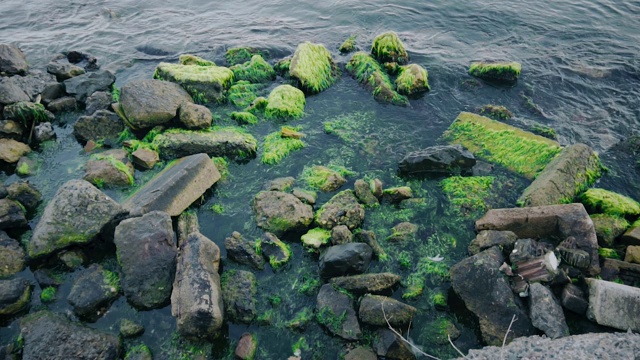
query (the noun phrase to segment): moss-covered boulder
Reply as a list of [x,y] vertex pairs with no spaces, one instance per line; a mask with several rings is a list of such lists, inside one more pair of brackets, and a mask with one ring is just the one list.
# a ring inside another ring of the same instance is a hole
[[404,96],[396,92],[392,83],[385,71],[375,59],[369,55],[363,52],[357,52],[352,57],[346,66],[347,71],[359,82],[368,88],[373,91],[373,95],[376,100],[383,103],[390,103],[394,105],[404,106],[408,105],[408,99]]
[[268,63],[259,55],[253,55],[250,61],[230,67],[230,70],[233,72],[235,81],[243,80],[252,83],[263,83],[275,80],[276,74],[272,66]]
[[483,62],[474,62],[470,65],[469,72],[470,75],[489,81],[512,84],[517,81],[521,71],[521,64],[517,62],[492,62],[487,61]]
[[345,190],[335,195],[316,212],[315,217],[315,223],[320,227],[326,229],[331,229],[336,226],[341,225],[345,225],[351,230],[359,227],[364,222],[365,211],[363,206],[359,203],[352,190]]
[[292,57],[288,57],[277,61],[274,65],[274,69],[278,75],[279,75],[286,78],[290,77],[289,73]]
[[354,184],[354,191],[356,196],[361,203],[367,207],[374,207],[379,205],[378,199],[374,196],[369,183],[362,179],[358,179]]
[[429,91],[430,87],[428,83],[428,74],[426,69],[416,64],[412,64],[400,67],[400,71],[395,83],[398,93],[410,96],[415,95]]
[[83,179],[88,181],[100,188],[105,187],[117,187],[130,186],[134,184],[134,170],[132,162],[128,158],[128,152],[122,149],[114,149],[100,153],[92,154],[85,166],[85,174]]
[[240,125],[254,125],[258,123],[259,119],[253,114],[249,112],[232,112],[230,115],[231,119],[235,121]]
[[277,235],[281,235],[289,231],[303,231],[310,225],[313,218],[313,211],[311,206],[303,203],[296,197],[287,193],[276,191],[264,191],[257,194],[253,201],[253,208],[256,213],[256,221],[258,226],[265,230],[273,233]]
[[306,92],[310,94],[318,93],[330,87],[336,81],[338,73],[337,68],[329,51],[322,44],[314,44],[310,42],[304,42],[298,46],[291,61],[289,71],[290,75],[298,80],[301,88]]
[[394,62],[400,64],[406,64],[409,60],[409,56],[405,49],[404,45],[395,32],[391,31],[379,35],[374,39],[371,51],[371,54],[379,61],[383,63],[390,62]]
[[234,79],[234,75],[231,70],[225,67],[192,65],[187,65],[164,63],[160,63],[156,68],[154,75],[155,79],[163,80],[173,82],[178,84],[190,94],[196,102],[204,104],[213,103],[219,103],[225,101],[224,91],[230,87]]
[[256,278],[254,274],[248,271],[238,270],[239,271],[231,270],[223,273],[221,280],[222,296],[223,296],[225,313],[230,321],[235,322],[249,323],[255,318],[257,314],[255,297],[257,292]]
[[356,50],[356,43],[357,35],[352,35],[343,42],[339,48],[340,53],[344,54],[352,52]]
[[592,188],[583,193],[580,197],[580,201],[584,204],[586,209],[591,213],[602,213],[612,215],[633,217],[640,214],[640,203],[628,197],[608,190],[596,188]]
[[479,115],[466,112],[461,112],[444,134],[444,138],[453,144],[461,144],[479,158],[499,164],[530,179],[534,178],[561,150],[560,145],[554,141],[522,130],[517,128]]
[[39,190],[33,184],[28,181],[18,181],[11,184],[6,188],[7,192],[7,198],[18,202],[24,206],[27,211],[34,211],[41,202],[42,196]]
[[307,184],[310,188],[326,192],[332,192],[337,190],[347,182],[343,175],[347,173],[341,169],[332,169],[324,166],[316,165],[310,167],[305,167],[300,177],[303,182]]
[[262,149],[261,162],[265,164],[275,165],[287,156],[290,152],[301,149],[305,146],[304,142],[298,138],[285,136],[286,131],[296,131],[288,127],[284,127],[280,130],[269,134],[264,138]]
[[169,160],[200,153],[205,153],[212,157],[227,157],[233,159],[245,159],[255,157],[257,149],[257,142],[255,138],[240,128],[232,127],[214,127],[205,131],[169,130],[155,137],[153,141],[152,146],[158,150],[162,159]]
[[209,66],[215,66],[217,65],[213,62],[191,54],[184,54],[179,56],[179,63],[183,65],[188,65]]
[[268,58],[269,52],[250,47],[235,47],[227,50],[225,54],[225,58],[230,66],[244,63],[251,60],[253,56],[258,55],[264,58]]
[[622,235],[630,225],[627,220],[619,216],[603,214],[594,214],[590,216],[594,224],[599,246],[604,247],[609,247],[613,246],[615,239]]
[[304,245],[313,248],[317,249],[324,245],[328,244],[331,237],[331,232],[328,230],[320,228],[315,228],[310,230],[305,234],[301,236],[301,240]]
[[306,100],[303,92],[293,86],[287,85],[281,85],[272,90],[267,99],[267,103],[264,109],[265,116],[270,119],[275,118],[300,118],[304,113],[304,107],[306,103]]

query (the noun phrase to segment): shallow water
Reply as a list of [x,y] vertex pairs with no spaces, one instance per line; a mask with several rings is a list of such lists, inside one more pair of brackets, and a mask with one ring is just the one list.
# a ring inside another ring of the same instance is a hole
[[[350,58],[337,54],[337,48],[350,34],[358,34],[358,46],[367,51],[374,36],[385,30],[397,31],[410,52],[411,61],[427,67],[432,91],[406,108],[377,104],[365,90],[345,73],[328,91],[307,98],[306,116],[290,124],[301,127],[307,146],[275,166],[262,165],[257,159],[244,164],[230,164],[230,177],[219,185],[197,206],[202,232],[221,246],[234,229],[249,238],[259,237],[249,202],[267,180],[282,176],[298,176],[306,164],[343,165],[355,172],[345,189],[360,177],[380,177],[387,186],[408,185],[395,175],[397,163],[405,153],[438,143],[438,138],[460,111],[468,111],[489,103],[505,105],[517,116],[515,123],[526,127],[534,122],[555,128],[563,145],[582,141],[600,152],[610,171],[599,185],[640,199],[634,156],[614,145],[640,130],[640,1],[512,1],[507,3],[486,1],[405,1],[389,4],[379,1],[305,1],[301,2],[273,1],[214,2],[206,1],[61,1],[45,0],[35,3],[13,0],[0,2],[0,33],[3,39],[19,45],[34,68],[42,68],[58,51],[81,50],[96,55],[102,67],[116,72],[118,87],[135,78],[150,78],[158,61],[175,61],[180,53],[192,53],[220,62],[227,48],[243,45],[269,49],[271,61],[292,54],[298,43],[308,40],[326,45],[342,65]],[[288,239],[294,251],[294,263],[274,275],[269,269],[259,273],[258,311],[274,313],[272,326],[231,324],[212,350],[204,351],[211,358],[224,358],[244,331],[256,332],[260,345],[259,358],[284,358],[292,354],[291,345],[304,336],[310,349],[303,352],[304,357],[333,359],[346,342],[330,337],[312,320],[304,331],[290,330],[282,325],[305,307],[315,308],[315,293],[307,295],[297,292],[298,281],[316,276],[316,255],[306,253],[295,239]],[[456,222],[437,180],[409,182],[425,203],[405,213],[388,205],[368,213],[364,228],[376,230],[379,239],[383,239],[402,214],[421,227],[417,241],[403,246],[383,243],[394,256],[409,251],[413,266],[403,267],[396,262],[372,264],[372,270],[398,271],[404,279],[414,271],[421,256],[434,256],[433,251],[447,251],[445,261],[450,265],[462,258],[473,235],[471,218]],[[43,192],[45,203],[65,180],[82,177],[82,167],[87,157],[70,132],[79,113],[66,115],[57,125],[58,142],[47,145],[37,157],[43,164],[39,174],[29,179]],[[139,340],[150,346],[156,359],[192,358],[174,335],[175,323],[168,308],[136,313],[122,296],[98,322],[88,325],[117,332],[117,320],[124,315],[141,321],[148,330]],[[422,335],[436,317],[449,317],[464,333],[456,343],[463,350],[479,345],[471,322],[451,312],[434,311],[428,297],[437,289],[448,291],[448,283],[429,278],[424,295],[408,302],[421,310],[411,333],[416,342],[446,357],[455,355],[448,345],[436,345]],[[507,59],[521,62],[524,70],[516,87],[498,87],[487,84],[471,91],[460,85],[470,78],[466,73],[469,62],[483,59]],[[363,119],[356,143],[349,143],[323,132],[323,122],[357,113]],[[505,196],[489,201],[492,206],[511,206],[527,181],[498,170],[498,182],[506,186]],[[278,130],[280,124],[263,123],[247,129],[260,141],[267,133]],[[69,289],[62,288],[50,309],[69,311],[65,298]],[[5,343],[17,333],[16,321],[0,329],[0,343]],[[268,297],[279,294],[283,301],[278,307],[270,305]],[[108,194],[119,200],[127,196],[126,192],[109,190]],[[211,204],[223,205],[223,215],[210,210]],[[226,121],[226,108],[212,109]],[[138,184],[152,174],[136,173]],[[329,199],[332,194],[320,194],[319,204]],[[224,269],[239,268],[231,262],[224,261]],[[3,174],[10,183],[18,178]],[[393,295],[401,298],[403,287]],[[529,98],[537,107],[527,106]]]

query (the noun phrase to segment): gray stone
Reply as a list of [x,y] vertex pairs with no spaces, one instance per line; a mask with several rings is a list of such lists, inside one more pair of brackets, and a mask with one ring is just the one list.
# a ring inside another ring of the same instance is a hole
[[397,328],[405,328],[410,323],[417,312],[415,307],[405,304],[395,299],[383,296],[366,294],[361,299],[358,312],[360,320],[364,323],[369,325],[386,327],[390,325]]
[[580,288],[573,284],[569,283],[570,284],[566,284],[562,291],[561,298],[562,306],[567,309],[581,315],[585,314],[588,307],[588,302],[583,292]]
[[35,187],[35,186],[27,181],[18,181],[11,184],[6,188],[7,192],[7,198],[18,202],[24,206],[28,210],[26,211],[31,211],[35,210],[41,201],[42,196],[40,192]]
[[7,75],[14,75],[18,74],[23,75],[27,73],[28,69],[28,64],[25,56],[17,46],[13,45],[4,44],[0,44],[0,73],[3,73]]
[[637,246],[640,245],[640,226],[632,226],[622,235],[621,242],[622,244],[627,245],[633,245]]
[[272,191],[276,191],[285,192],[289,191],[295,182],[295,178],[291,177],[284,177],[280,178],[276,178],[266,183],[265,190]]
[[374,196],[379,199],[382,197],[383,193],[383,186],[382,181],[376,178],[370,182],[370,187]]
[[58,84],[54,76],[50,74],[36,70],[31,70],[27,76],[14,76],[7,79],[5,81],[13,83],[20,87],[29,97],[31,101],[35,102],[39,95],[47,88],[55,84]]
[[120,335],[124,338],[131,338],[136,337],[143,334],[145,330],[143,326],[131,320],[127,319],[122,319],[119,326],[119,331]]
[[247,159],[255,157],[257,149],[257,142],[254,137],[247,133],[243,133],[230,128],[223,128],[218,130],[208,131],[194,131],[172,132],[165,133],[155,136],[153,143],[159,152],[162,159],[168,160],[199,153],[205,153],[212,157],[227,157],[231,159]]
[[13,275],[21,271],[25,265],[25,253],[19,243],[8,236],[5,232],[0,230],[0,278],[5,278]]
[[85,69],[70,63],[68,61],[65,57],[64,59],[56,59],[51,62],[47,65],[47,72],[51,74],[56,76],[56,79],[60,82],[71,78],[80,75],[85,74]]
[[178,109],[183,103],[194,103],[191,97],[185,90],[175,83],[157,80],[135,80],[129,82],[121,88],[120,101],[120,107],[125,116],[130,126],[135,129],[140,129],[149,128],[167,123],[177,115]]
[[169,302],[176,269],[176,258],[177,252],[171,218],[166,212],[152,211],[140,217],[124,220],[115,228],[114,242],[116,246],[116,253],[121,266],[123,275],[121,283],[125,295],[131,304],[142,309],[150,309],[164,306]]
[[184,213],[179,217],[178,224],[179,255],[177,261],[177,268],[171,296],[171,308],[172,314],[176,319],[178,331],[182,336],[189,338],[212,338],[222,327],[224,315],[224,307],[219,272],[220,250],[216,244],[199,232],[197,216],[195,213]]
[[0,105],[5,105],[12,104],[18,102],[25,101],[29,101],[30,97],[23,91],[19,85],[17,85],[15,81],[7,81],[3,79],[0,79]]
[[197,130],[200,129],[206,129],[210,127],[212,123],[213,117],[212,113],[207,107],[187,102],[182,104],[179,109],[179,120],[182,125],[187,129]]
[[115,75],[106,70],[99,70],[97,71],[84,74],[68,79],[64,81],[65,88],[67,93],[75,97],[77,101],[84,103],[88,96],[92,95],[95,91],[103,91],[108,90],[115,81]]
[[0,317],[5,316],[13,315],[29,307],[32,287],[27,280],[18,278],[7,280],[0,280]]
[[467,150],[460,145],[446,145],[442,146],[434,146],[418,151],[408,153],[400,162],[399,167],[400,172],[409,175],[434,175],[438,176],[462,173],[470,173],[472,168],[476,164],[476,160],[472,153]]
[[413,198],[413,196],[411,188],[407,186],[403,186],[405,187],[400,187],[388,188],[383,191],[383,199],[392,203],[398,203],[404,200]]
[[222,293],[224,301],[224,308],[226,314],[232,322],[250,323],[257,315],[255,295],[257,291],[256,286],[256,279],[254,274],[250,272],[241,270],[236,271],[232,270],[224,273],[222,277]]
[[299,199],[303,202],[310,205],[314,205],[315,204],[317,199],[317,195],[314,191],[306,190],[298,188],[294,188],[293,191],[293,195]]
[[89,116],[81,116],[74,125],[73,133],[77,139],[83,142],[91,141],[100,142],[115,143],[123,130],[125,129],[125,124],[115,113],[105,110],[100,110]]
[[327,251],[320,257],[319,268],[320,277],[329,278],[337,276],[362,273],[368,269],[372,254],[372,250],[369,245],[361,243],[347,243],[349,244],[336,245],[329,247]]
[[570,201],[580,192],[589,187],[600,176],[602,169],[600,162],[596,153],[589,147],[583,144],[574,144],[563,149],[560,154],[553,159],[535,179],[518,200],[518,203],[528,207],[536,206],[560,204]]
[[378,198],[374,196],[368,183],[361,179],[358,179],[354,184],[354,191],[356,196],[361,203],[368,207],[374,207],[379,204]]
[[238,342],[238,344],[234,352],[236,357],[242,360],[253,360],[257,349],[257,340],[255,336],[249,333],[243,333],[241,338]]
[[85,172],[83,179],[90,182],[95,185],[101,187],[124,187],[134,185],[134,171],[133,164],[129,161],[127,151],[120,149],[113,149],[92,155],[85,165]]
[[388,329],[378,329],[373,338],[373,343],[372,345],[378,356],[379,356],[385,359],[400,360],[412,360],[417,358],[410,346],[403,340],[391,331]]
[[16,141],[11,139],[4,138],[0,138],[0,160],[10,164],[14,164],[23,156],[31,152],[31,148],[27,145],[21,142]]
[[349,243],[353,242],[354,235],[352,233],[346,225],[341,225],[334,227],[331,231],[331,242],[333,245],[337,245]]
[[550,290],[545,286],[538,283],[532,283],[529,288],[530,298],[530,315],[533,326],[542,331],[549,337],[553,339],[569,336],[569,330],[565,320],[564,314],[560,305]]
[[131,154],[132,160],[134,164],[143,169],[147,170],[151,169],[160,161],[158,153],[152,150],[147,149],[143,148],[139,148]]
[[23,138],[24,129],[20,123],[16,121],[12,120],[0,120],[0,138],[7,138],[19,141]]
[[357,295],[369,293],[377,294],[380,293],[390,292],[393,287],[400,282],[401,276],[391,273],[372,273],[370,274],[363,274],[359,275],[335,277],[330,280],[330,283],[335,286],[346,290]]
[[20,204],[12,200],[4,198],[6,199],[0,199],[0,229],[10,229],[23,227],[27,225],[24,211]]
[[78,360],[112,360],[119,359],[121,344],[117,336],[86,327],[78,323],[72,323],[61,315],[46,311],[42,311],[29,315],[21,320],[20,325],[21,334],[24,340],[23,360],[67,360],[71,359]]
[[589,306],[587,310],[587,317],[601,325],[607,326],[622,330],[631,330],[636,332],[640,331],[640,317],[634,315],[640,313],[640,288],[633,287],[612,282],[589,278],[586,280],[589,288]]
[[626,285],[634,286],[640,283],[640,265],[623,261],[607,258],[604,262],[601,273],[601,276],[603,280],[613,281],[617,279],[623,281]]
[[77,109],[77,103],[74,97],[67,96],[63,97],[50,101],[47,105],[47,109],[50,111],[55,113],[72,111]]
[[46,85],[46,87],[42,90],[41,94],[41,103],[46,105],[50,102],[58,98],[62,97],[66,94],[64,84],[60,83],[51,83]]
[[553,250],[553,247],[547,243],[541,242],[531,239],[520,239],[515,242],[514,247],[509,256],[509,261],[513,264],[525,262],[530,260],[544,256],[547,253]]
[[365,215],[364,207],[358,202],[352,190],[345,190],[335,195],[316,212],[315,219],[316,224],[321,227],[329,230],[336,226],[345,225],[351,230],[357,228],[363,223]]
[[501,345],[510,325],[511,320],[514,315],[519,319],[514,322],[509,333],[508,342],[516,337],[532,335],[535,331],[519,299],[515,297],[509,285],[503,276],[499,269],[504,260],[499,248],[493,247],[470,257],[465,259],[453,266],[450,271],[451,282],[454,290],[464,302],[467,308],[478,317],[482,338],[488,345]]
[[331,333],[347,340],[356,340],[360,338],[362,334],[353,306],[352,301],[347,295],[337,291],[329,284],[325,284],[320,289],[317,298],[316,309],[318,322],[322,325]]
[[220,179],[220,174],[214,164],[206,154],[196,154],[178,160],[169,165],[127,200],[122,206],[131,213],[139,215],[156,210],[165,212],[172,216],[178,216],[196,200],[200,198],[202,194]]
[[55,132],[51,123],[49,122],[44,122],[39,124],[34,127],[34,138],[37,143],[42,143],[49,140],[53,140],[56,136]]
[[293,195],[277,191],[263,191],[256,195],[253,202],[253,208],[256,214],[256,221],[258,226],[265,230],[273,233],[278,236],[290,231],[302,231],[308,227],[313,219],[313,211],[311,206],[303,203]]
[[256,247],[255,243],[244,239],[240,233],[234,231],[231,236],[226,238],[224,242],[225,249],[226,249],[228,258],[238,263],[251,266],[257,270],[261,270],[264,269],[264,261],[262,257],[256,253]]
[[89,321],[95,321],[105,312],[104,308],[108,308],[111,303],[118,297],[119,287],[118,279],[112,277],[99,265],[95,264],[82,272],[80,276],[75,279],[66,300],[73,306],[73,311],[79,316]]
[[471,242],[468,249],[470,254],[474,255],[484,250],[494,246],[498,246],[507,254],[511,252],[517,239],[517,235],[510,231],[505,231],[483,230]]
[[344,356],[344,360],[377,360],[376,353],[369,348],[364,346],[360,346],[355,348],[348,351]]
[[109,110],[112,102],[112,94],[108,92],[104,91],[97,91],[88,97],[85,102],[86,104],[85,113],[90,115],[94,113],[99,110]]
[[545,238],[554,237],[562,239],[572,236],[576,239],[576,248],[588,252],[590,259],[590,263],[587,273],[594,276],[600,272],[597,239],[592,221],[582,204],[577,204],[553,205],[536,207],[505,209],[496,209],[490,210],[480,219],[476,221],[476,231],[487,230],[507,230],[512,231],[520,238]]
[[122,207],[88,182],[83,180],[70,180],[61,186],[46,207],[39,221],[34,230],[27,248],[29,256],[33,258],[47,255],[74,244],[84,244],[92,241],[99,235],[110,238],[112,234],[114,223],[120,220],[126,213]]
[[612,215],[602,214],[592,214],[590,216],[594,224],[596,234],[599,246],[604,247],[612,247],[616,239],[622,235],[629,226],[628,221],[621,217]]

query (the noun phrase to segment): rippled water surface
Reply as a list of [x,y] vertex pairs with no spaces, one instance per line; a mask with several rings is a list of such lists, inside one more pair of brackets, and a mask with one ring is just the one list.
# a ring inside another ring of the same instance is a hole
[[[324,44],[342,65],[350,58],[337,53],[337,48],[350,34],[358,34],[357,46],[366,51],[377,34],[391,29],[399,33],[414,62],[427,67],[432,91],[403,108],[379,104],[345,72],[330,90],[307,98],[306,117],[293,123],[307,134],[307,147],[274,166],[261,165],[257,160],[244,164],[230,164],[230,178],[219,185],[197,206],[202,232],[221,246],[234,229],[253,239],[259,237],[249,202],[265,181],[281,176],[298,176],[306,164],[340,164],[356,172],[347,186],[360,177],[379,177],[389,186],[408,184],[394,175],[397,163],[406,152],[433,145],[460,111],[468,111],[489,103],[505,105],[516,114],[515,124],[526,127],[536,123],[554,127],[563,146],[581,141],[599,151],[609,171],[599,185],[640,199],[634,152],[618,144],[640,129],[640,1],[400,1],[392,4],[380,1],[201,1],[127,0],[105,1],[0,1],[0,33],[2,41],[19,44],[33,68],[42,68],[58,51],[79,50],[95,54],[103,68],[116,72],[118,87],[135,78],[150,78],[158,61],[176,61],[179,54],[193,53],[222,63],[226,48],[245,45],[269,50],[271,62],[292,54],[298,44],[306,40]],[[209,358],[225,358],[244,331],[256,332],[260,343],[258,358],[281,359],[292,354],[291,346],[303,336],[308,345],[303,357],[333,359],[348,343],[332,338],[312,321],[304,330],[291,330],[281,325],[301,310],[315,307],[315,296],[297,292],[298,281],[316,276],[317,255],[306,253],[295,239],[288,239],[294,251],[294,262],[285,271],[273,274],[269,269],[259,273],[258,310],[263,313],[270,311],[275,315],[271,326],[230,324],[211,349],[201,351]],[[414,270],[421,257],[446,248],[449,265],[462,258],[473,235],[472,220],[461,223],[452,221],[437,180],[408,183],[425,202],[407,216],[420,227],[419,237],[424,246],[394,245],[393,254],[408,253],[414,265],[408,268],[395,264],[373,263],[373,271],[397,271],[405,278]],[[118,319],[124,315],[142,322],[148,330],[139,341],[145,341],[159,359],[196,358],[197,349],[177,338],[169,308],[137,313],[121,297],[104,317],[92,326],[116,332]],[[72,125],[79,114],[68,114],[55,126],[59,141],[43,149],[39,157],[45,169],[31,179],[43,192],[45,201],[51,198],[58,186],[68,179],[81,177],[86,156],[71,134]],[[428,298],[435,292],[449,290],[446,282],[429,281],[423,296],[409,302],[420,310],[412,331],[413,340],[444,357],[455,356],[449,345],[438,345],[425,334],[435,318],[452,318],[463,332],[457,343],[464,350],[478,345],[473,323],[451,311],[434,311]],[[516,87],[498,87],[486,84],[476,90],[463,87],[469,62],[484,59],[504,59],[522,62],[523,73]],[[365,119],[356,145],[323,133],[322,123],[338,116],[357,114]],[[365,228],[380,229],[379,238],[400,218],[395,213],[403,210],[385,206],[367,213]],[[527,181],[497,170],[498,177],[508,177],[506,196],[495,200],[493,206],[511,206]],[[248,130],[260,141],[265,134],[279,129],[278,124],[264,123]],[[70,289],[63,287],[51,308],[63,312],[70,310],[64,298]],[[16,321],[0,329],[0,339],[6,342],[17,334]],[[209,210],[215,203],[225,207],[223,215]],[[278,307],[268,301],[276,294],[283,299]],[[109,191],[116,200],[126,197],[126,192]],[[136,174],[138,184],[151,175]],[[225,259],[225,269],[238,267]],[[2,175],[9,183],[16,180],[15,176]],[[332,194],[320,194],[321,204]],[[402,288],[393,295],[400,298]]]

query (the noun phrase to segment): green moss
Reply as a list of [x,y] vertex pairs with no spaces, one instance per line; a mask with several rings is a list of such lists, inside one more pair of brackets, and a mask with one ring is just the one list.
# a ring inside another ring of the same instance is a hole
[[221,204],[213,204],[210,208],[210,210],[216,214],[223,214],[224,212],[224,206]]
[[289,73],[291,61],[291,57],[287,57],[289,58],[282,59],[277,62],[274,66],[274,69],[278,75],[285,77],[289,77]]
[[[302,148],[306,145],[302,140],[289,137],[281,137],[282,130],[268,134],[264,139],[263,146],[262,145],[263,151],[261,157],[261,162],[264,164],[274,165],[278,163],[291,152]],[[299,129],[287,128],[295,131]],[[288,127],[283,127],[284,129]]]
[[447,307],[447,299],[446,295],[442,292],[435,292],[431,298],[431,303],[437,308],[438,308],[442,309]]
[[409,275],[404,283],[406,289],[402,296],[403,299],[413,299],[419,296],[423,293],[427,279],[431,279],[440,282],[447,281],[449,278],[449,268],[447,264],[443,262],[436,262],[425,257],[420,259],[417,265],[417,270]]
[[268,227],[269,231],[275,233],[284,233],[298,224],[289,220],[285,218],[277,217],[272,217],[268,222]]
[[463,145],[478,157],[488,161],[497,163],[530,179],[534,178],[561,150],[559,144],[551,140],[529,133],[517,128],[472,113],[462,112],[444,134],[444,138],[453,143]]
[[323,245],[328,244],[331,237],[331,232],[328,230],[320,228],[316,228],[309,230],[306,234],[301,236],[301,240],[304,245],[315,248],[319,248]]
[[490,105],[485,105],[479,108],[478,110],[480,114],[485,115],[497,120],[507,120],[511,119],[514,115],[506,107],[498,105],[494,105],[488,104]]
[[127,352],[125,356],[125,360],[136,359],[144,358],[148,357],[151,358],[152,354],[150,349],[144,344],[138,344],[138,345],[131,347]]
[[256,97],[252,102],[249,107],[246,108],[245,111],[249,112],[255,115],[255,114],[259,114],[264,113],[266,108],[268,104],[268,100],[266,98],[262,97]]
[[258,96],[257,93],[264,88],[264,85],[258,84],[252,84],[245,80],[241,80],[232,85],[229,89],[227,93],[227,97],[232,104],[240,108],[245,108],[251,104],[256,98]]
[[268,57],[268,52],[249,47],[240,47],[236,48],[231,48],[225,53],[225,57],[229,66],[244,63],[251,60],[254,55],[259,55],[263,57]]
[[120,289],[120,279],[118,274],[109,270],[104,270],[103,275],[104,277],[103,281],[105,285],[116,290],[117,293]]
[[395,62],[401,64],[406,64],[409,60],[409,56],[405,49],[404,45],[395,32],[387,32],[377,36],[373,42],[371,53],[377,60],[383,63],[386,62]]
[[557,140],[557,135],[556,131],[552,128],[544,125],[538,124],[534,124],[531,129],[531,132],[537,135],[543,136],[543,137],[554,140]]
[[626,216],[635,216],[640,215],[640,204],[631,198],[604,189],[592,188],[583,193],[580,197],[580,200],[590,212],[597,213],[603,213],[611,215]]
[[319,279],[313,276],[303,276],[301,280],[301,284],[298,288],[298,293],[310,296],[314,295],[319,288],[321,284]]
[[221,180],[225,180],[229,175],[230,173],[228,169],[229,163],[225,158],[221,157],[214,157],[211,159],[214,164],[220,173],[221,175]]
[[304,113],[304,108],[306,100],[303,92],[289,85],[281,85],[272,90],[268,97],[268,102],[265,108],[265,116],[268,118],[300,118]]
[[348,53],[352,52],[356,50],[356,43],[357,35],[352,35],[346,40],[345,40],[339,48],[340,53]]
[[187,65],[163,63],[160,63],[156,68],[153,78],[162,80],[174,82],[180,85],[193,97],[194,101],[199,103],[220,102],[224,101],[224,97],[221,93],[223,89],[228,89],[234,80],[233,72],[229,69],[224,67],[212,66]]
[[408,269],[412,267],[412,262],[411,255],[410,253],[406,251],[401,251],[397,257],[397,261],[400,266]]
[[254,125],[258,123],[258,118],[253,114],[249,112],[232,112],[230,115],[232,119],[236,121],[239,125]]
[[120,98],[120,89],[116,87],[115,83],[114,82],[111,86],[111,90],[112,100],[113,103],[118,103]]
[[430,87],[428,83],[428,74],[426,69],[416,64],[410,64],[399,68],[400,73],[395,82],[397,92],[404,95],[415,95],[424,92],[429,91]]
[[300,176],[300,180],[307,184],[311,188],[323,191],[333,191],[335,186],[336,179],[354,174],[353,172],[341,166],[330,166],[328,167],[315,165],[310,167],[305,166]]
[[31,175],[30,167],[29,166],[28,162],[24,161],[16,168],[16,173],[20,176],[26,176]]
[[115,168],[126,175],[129,183],[129,185],[133,185],[135,181],[134,182],[134,177],[132,172],[130,168],[112,155],[105,156],[101,154],[93,154],[90,159],[97,160],[103,160],[107,161]]
[[304,337],[300,337],[292,346],[292,351],[294,354],[298,354],[302,352],[303,351],[310,351],[311,347],[307,344],[306,340]]
[[517,62],[475,62],[470,65],[469,72],[470,75],[484,79],[491,80],[496,80],[512,82],[517,80],[521,72],[521,64]]
[[311,94],[318,93],[330,87],[337,80],[338,71],[329,51],[323,45],[304,42],[298,46],[291,61],[289,72],[291,76],[295,77],[299,80],[301,88],[306,92]]
[[56,300],[56,288],[52,286],[49,286],[42,290],[40,297],[42,303],[48,303],[52,302]]
[[442,180],[440,184],[451,205],[452,205],[462,213],[475,212],[484,212],[488,209],[485,200],[491,195],[491,191],[495,178],[491,176],[476,176],[468,177],[454,176]]
[[313,318],[313,311],[310,307],[305,307],[304,309],[296,313],[293,319],[289,320],[285,325],[287,328],[292,329],[300,330],[304,328]]
[[390,103],[394,105],[404,106],[408,105],[408,99],[404,96],[399,94],[395,91],[390,79],[375,59],[369,55],[363,52],[357,52],[352,57],[346,66],[347,71],[353,76],[362,84],[373,90],[374,97],[377,101],[385,103]]
[[598,251],[599,255],[604,258],[608,258],[613,259],[620,260],[621,258],[617,251],[613,249],[609,248],[602,248],[602,247],[598,249]]
[[269,262],[273,270],[277,270],[279,269],[287,263],[288,263],[291,258],[292,254],[291,250],[289,245],[279,240],[275,241],[275,243],[281,250],[284,256],[280,259],[274,256],[269,256]]
[[233,72],[235,80],[241,80],[248,81],[251,83],[263,83],[275,80],[276,74],[273,68],[259,55],[254,55],[251,60],[242,64],[234,65],[229,69]]
[[179,63],[183,65],[187,65],[208,66],[215,66],[217,65],[213,62],[194,55],[188,54],[184,54],[179,56]]
[[335,314],[328,306],[320,309],[316,314],[316,319],[318,323],[326,327],[332,331],[332,332],[337,334],[342,332],[342,327],[347,315],[346,310],[340,314]]

